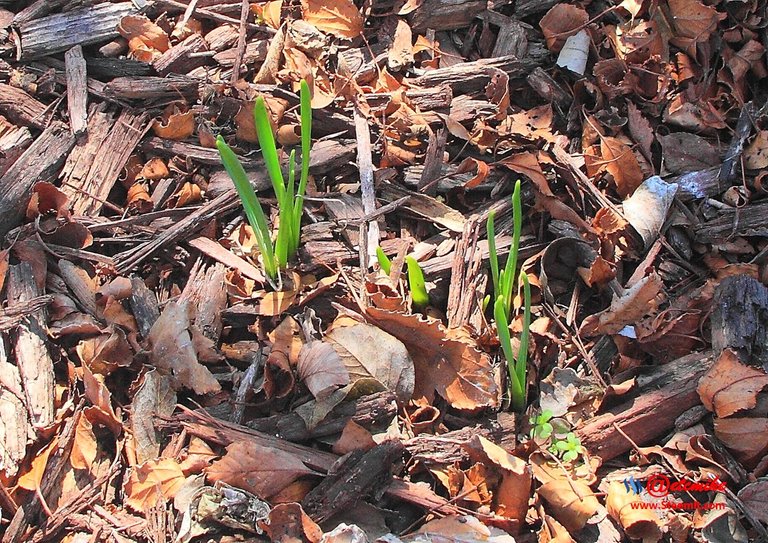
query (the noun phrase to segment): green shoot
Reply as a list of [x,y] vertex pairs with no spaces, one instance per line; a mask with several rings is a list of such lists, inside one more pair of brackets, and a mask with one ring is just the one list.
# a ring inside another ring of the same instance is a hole
[[389,276],[391,269],[391,261],[386,255],[381,247],[377,246],[376,250],[377,260],[381,269],[385,275]]
[[552,435],[554,428],[550,421],[553,417],[553,413],[548,410],[543,410],[540,414],[530,418],[530,422],[532,426],[531,433],[531,438],[537,438],[542,440],[546,440]]
[[556,456],[559,456],[564,462],[574,462],[585,450],[581,443],[579,438],[572,432],[569,432],[565,437],[565,439],[559,439],[555,440],[550,448],[550,452]]
[[246,214],[256,234],[257,245],[262,255],[262,262],[268,281],[276,288],[281,283],[280,271],[286,269],[290,258],[294,256],[299,246],[304,197],[308,181],[312,115],[310,101],[310,92],[306,81],[302,81],[300,93],[301,141],[301,170],[298,184],[296,188],[296,163],[295,150],[290,152],[287,183],[284,179],[269,116],[264,99],[260,96],[256,100],[254,110],[255,126],[263,157],[278,204],[279,225],[273,245],[267,221],[258,199],[237,157],[220,135],[216,143],[223,164],[231,178],[242,201]]
[[[518,255],[522,226],[521,183],[519,179],[515,185],[512,198],[513,208],[513,234],[512,243],[504,269],[500,270],[495,239],[494,212],[489,213],[487,225],[490,266],[494,297],[493,311],[502,351],[507,362],[509,395],[513,410],[521,412],[525,409],[527,386],[527,361],[531,314],[530,310],[531,300],[530,287],[526,273],[517,272]],[[523,283],[524,301],[523,327],[520,339],[520,346],[516,356],[512,353],[511,339],[509,329],[513,296],[519,285],[519,281]]]
[[409,287],[414,307],[418,309],[426,307],[429,302],[429,297],[426,290],[423,272],[418,262],[411,256],[406,256],[405,260],[407,265]]

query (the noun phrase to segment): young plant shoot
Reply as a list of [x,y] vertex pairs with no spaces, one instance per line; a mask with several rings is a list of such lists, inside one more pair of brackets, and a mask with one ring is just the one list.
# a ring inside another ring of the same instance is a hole
[[273,244],[266,216],[238,158],[220,135],[216,142],[223,165],[230,176],[241,199],[248,219],[255,233],[263,268],[269,282],[274,288],[279,289],[282,284],[280,271],[286,269],[289,259],[294,256],[299,246],[303,206],[309,171],[309,159],[311,143],[311,127],[312,117],[309,88],[306,81],[302,81],[300,91],[301,143],[301,169],[297,188],[295,171],[296,167],[295,151],[291,151],[289,158],[287,183],[283,176],[269,115],[264,99],[260,96],[256,100],[254,111],[255,126],[262,154],[278,204],[279,225]]
[[[405,260],[407,267],[408,284],[414,308],[418,310],[422,309],[429,304],[429,296],[426,290],[424,274],[417,260],[411,256],[406,256]],[[391,271],[391,261],[386,255],[380,245],[376,250],[377,260],[382,271],[389,276]]]
[[[517,272],[517,265],[520,239],[522,227],[522,209],[520,191],[521,181],[517,180],[512,196],[513,212],[513,234],[512,243],[504,269],[500,270],[495,240],[494,213],[490,212],[487,225],[490,265],[494,296],[493,312],[503,353],[508,365],[508,384],[510,400],[513,410],[519,412],[524,411],[526,403],[527,377],[527,359],[531,317],[530,308],[531,302],[530,287],[526,274]],[[524,297],[523,325],[517,357],[512,351],[511,338],[509,330],[513,296],[521,280],[523,285]]]

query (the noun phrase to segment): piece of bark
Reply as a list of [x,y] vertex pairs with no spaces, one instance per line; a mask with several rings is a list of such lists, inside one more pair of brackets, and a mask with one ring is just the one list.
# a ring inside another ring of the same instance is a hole
[[17,126],[8,122],[5,118],[0,116],[0,171],[7,171],[32,143],[33,139],[31,132],[27,127],[21,126]]
[[405,196],[409,197],[408,201],[402,207],[425,219],[429,220],[454,232],[459,233],[463,231],[465,220],[464,216],[458,211],[430,196],[408,190],[391,183],[382,183],[379,188],[381,198],[387,201],[392,201]]
[[435,196],[437,193],[437,180],[440,176],[444,160],[444,154],[447,141],[447,130],[441,127],[436,133],[431,133],[425,155],[424,166],[421,177],[417,184],[417,190],[430,196]]
[[152,75],[154,72],[151,64],[128,58],[108,58],[86,57],[87,71],[95,76],[109,80],[120,77],[135,77]]
[[51,55],[67,50],[76,45],[87,45],[110,40],[119,35],[117,28],[121,18],[137,11],[133,2],[111,3],[107,2],[81,9],[77,9],[29,21],[19,26],[20,42],[20,53],[16,56],[24,61]]
[[449,328],[457,328],[467,325],[478,306],[478,295],[481,301],[486,285],[487,277],[480,275],[481,254],[478,248],[479,220],[473,216],[468,219],[461,237],[454,249],[446,311]]
[[572,99],[571,95],[558,83],[541,67],[536,67],[526,78],[527,82],[536,93],[542,98],[556,105],[564,115],[568,112]]
[[427,433],[421,434],[406,441],[405,446],[411,457],[412,462],[417,462],[427,466],[451,465],[469,460],[469,456],[466,448],[476,435],[491,439],[491,431],[478,426],[468,426],[458,430],[454,430],[440,435],[435,435]]
[[96,319],[100,318],[99,310],[96,304],[96,293],[92,286],[88,284],[88,279],[84,276],[86,272],[71,262],[63,259],[58,262],[61,277],[72,295],[73,299],[77,302],[79,307]]
[[496,41],[491,56],[496,57],[508,55],[513,55],[519,58],[523,58],[526,55],[528,47],[527,30],[531,30],[530,26],[523,23],[516,19],[494,11],[488,10],[481,16],[490,23],[499,27]]
[[689,172],[665,180],[669,183],[674,183],[678,184],[678,191],[675,196],[683,202],[688,202],[697,199],[716,196],[727,190],[728,185],[722,185],[719,179],[719,173],[720,169],[716,167],[698,171]]
[[70,179],[69,184],[75,193],[72,198],[71,206],[75,214],[84,215],[98,215],[130,156],[134,151],[136,146],[150,126],[150,119],[146,112],[129,109],[124,109],[118,117],[109,133],[102,142],[97,153],[98,160],[94,162],[86,175],[80,179]]
[[479,15],[489,7],[496,8],[508,3],[508,0],[494,0],[490,2],[483,0],[425,0],[419,7],[410,14],[409,21],[414,32],[423,32],[430,28],[436,31],[453,30],[469,26],[475,17]]
[[753,365],[760,365],[768,372],[768,288],[749,275],[728,276],[716,287],[712,305],[714,309],[711,317],[712,347],[716,354],[727,348],[735,351],[742,362]]
[[91,104],[88,122],[88,131],[85,137],[79,139],[67,158],[61,173],[61,189],[72,201],[84,199],[84,181],[88,176],[89,171],[93,168],[101,151],[103,143],[114,123],[113,115],[105,111],[106,103]]
[[190,320],[214,345],[218,345],[222,329],[221,311],[227,306],[226,267],[218,262],[210,266],[196,266],[190,274],[189,280],[182,293],[180,299],[188,301],[190,309]]
[[511,78],[524,77],[537,67],[543,64],[547,55],[546,51],[532,46],[528,56],[523,59],[519,59],[512,55],[468,62],[430,71],[408,82],[417,86],[427,88],[446,84],[450,86],[455,94],[465,94],[481,90],[499,69]]
[[[221,14],[211,9],[202,8],[198,6],[195,10],[195,14],[196,18],[208,19],[227,24],[239,25],[239,20],[233,17]],[[156,4],[169,8],[175,8],[180,11],[185,11],[188,6],[184,3],[173,0],[157,0]],[[260,32],[269,35],[273,35],[277,32],[270,27],[263,25],[259,25],[247,22],[246,29]],[[239,4],[236,8],[238,12],[240,8]]]
[[20,126],[27,126],[42,130],[47,126],[49,118],[49,108],[25,92],[25,91],[4,83],[0,83],[0,112],[4,115],[12,122]]
[[136,320],[140,334],[146,339],[152,327],[159,317],[160,313],[158,301],[155,295],[146,285],[142,279],[135,276],[131,278],[131,294],[129,298],[129,302],[132,314]]
[[[247,66],[262,62],[266,59],[268,48],[268,40],[255,40],[247,44],[243,58],[243,63]],[[220,51],[213,56],[213,60],[224,68],[233,68],[234,66],[237,54],[237,48],[231,48]]]
[[516,0],[513,11],[514,16],[520,19],[536,14],[543,13],[549,10],[557,4],[560,0]]
[[19,466],[26,456],[27,443],[34,441],[35,433],[29,421],[27,409],[23,400],[24,396],[19,368],[7,359],[7,348],[9,347],[8,336],[0,333],[0,442],[4,444],[0,452],[0,458],[2,462],[2,470],[5,477],[10,480],[18,473]]
[[207,46],[203,38],[199,34],[195,33],[186,38],[185,40],[175,45],[163,53],[158,59],[154,61],[153,66],[159,75],[164,76],[171,73],[186,74],[196,68],[204,65],[209,61],[206,57],[193,54],[207,51]]
[[363,84],[369,82],[377,76],[379,68],[385,64],[388,55],[387,51],[391,42],[386,39],[378,43],[373,44],[369,47],[353,48],[339,52],[339,61],[340,73],[346,73],[351,77],[359,84]]
[[306,495],[302,501],[302,508],[316,522],[321,523],[337,513],[351,508],[360,501],[383,490],[387,485],[392,475],[391,470],[393,465],[403,456],[404,445],[399,440],[388,440],[365,452],[355,451],[342,458],[339,464],[334,466],[323,481]]
[[54,298],[49,295],[43,295],[21,303],[14,301],[9,302],[8,306],[4,308],[0,308],[0,331],[6,331],[14,328],[24,321],[29,315],[34,314],[39,310],[46,307]]
[[[18,327],[15,348],[16,362],[21,377],[30,420],[34,428],[39,431],[50,426],[55,418],[54,397],[54,389],[55,381],[52,360],[48,351],[46,327],[47,321],[45,308],[41,308],[28,316]],[[28,302],[44,294],[38,286],[32,267],[29,263],[23,262],[17,265],[11,266],[8,285],[8,297],[20,303]]]
[[318,424],[308,430],[305,420],[297,413],[293,412],[254,419],[246,424],[249,428],[273,435],[289,441],[299,442],[314,438],[339,434],[350,420],[369,430],[387,425],[397,414],[397,404],[395,394],[388,390],[364,396],[353,401],[345,401],[338,405]]
[[39,181],[52,181],[75,143],[75,139],[65,124],[55,122],[49,126],[42,133],[0,178],[0,237],[4,237],[11,229],[19,225],[25,213],[33,187]]
[[344,226],[355,220],[358,220],[366,214],[363,205],[361,197],[349,194],[341,194],[336,197],[328,199],[324,204],[328,218],[342,225],[341,234],[347,240],[351,247],[357,247],[359,242],[359,229],[352,226],[346,227]]
[[[221,165],[221,160],[217,150],[179,141],[162,139],[157,137],[151,137],[142,143],[142,150],[151,153],[169,157],[178,156],[183,156],[201,164],[212,165]],[[241,163],[246,170],[264,169],[263,160],[249,157],[238,157]],[[258,187],[262,189],[267,187]]]
[[738,209],[732,208],[719,210],[717,217],[712,220],[702,223],[694,227],[694,237],[697,242],[706,243],[712,243],[723,242],[727,239],[739,236],[768,236],[768,223],[765,219],[768,213],[768,202],[759,204],[750,204]]
[[87,83],[86,62],[83,56],[82,48],[79,44],[69,49],[65,54],[65,60],[67,84],[67,95],[68,111],[71,131],[76,136],[83,134],[87,129]]
[[261,270],[249,262],[226,249],[220,244],[208,238],[200,236],[192,239],[186,242],[192,247],[209,257],[231,268],[238,270],[243,276],[248,277],[262,283],[265,281],[265,276]]
[[151,257],[158,251],[165,247],[172,246],[179,240],[186,238],[204,226],[216,216],[234,209],[239,203],[237,194],[233,189],[208,202],[171,226],[153,239],[115,256],[115,268],[118,274],[124,273]]
[[59,9],[62,5],[66,4],[70,0],[36,0],[14,15],[12,24],[18,26],[30,21],[43,17],[55,10]]
[[105,85],[104,92],[107,97],[120,100],[142,100],[161,103],[182,100],[192,103],[198,98],[200,81],[194,78],[178,75],[174,75],[163,78],[159,77],[124,77],[116,78]]
[[632,449],[633,445],[627,438],[639,446],[647,445],[673,429],[677,418],[684,412],[701,402],[697,389],[699,379],[712,366],[715,358],[712,351],[700,353],[693,353],[664,365],[652,368],[651,374],[636,377],[636,389],[617,399],[622,403],[611,408],[605,413],[599,414],[587,420],[576,432],[582,443],[591,453],[607,461]]
[[218,53],[234,47],[237,42],[239,34],[237,26],[229,24],[221,24],[223,25],[218,25],[205,35],[205,40],[209,50]]
[[[357,149],[357,161],[361,190],[361,199],[364,215],[372,214],[376,209],[376,202],[374,186],[374,178],[370,132],[367,119],[358,108],[354,109]],[[360,225],[360,231],[362,235],[358,241],[360,248],[361,269],[368,269],[369,264],[376,259],[376,248],[379,244],[380,234],[378,222],[374,221],[363,221]]]

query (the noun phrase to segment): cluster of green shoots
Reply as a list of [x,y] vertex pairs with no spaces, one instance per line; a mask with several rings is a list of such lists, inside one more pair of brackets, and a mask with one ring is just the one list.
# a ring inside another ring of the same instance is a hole
[[238,158],[220,135],[216,142],[223,165],[231,178],[242,201],[246,215],[254,231],[257,246],[261,254],[261,262],[267,279],[276,290],[282,288],[281,270],[285,270],[289,261],[295,254],[299,246],[304,197],[308,181],[312,115],[310,101],[310,92],[306,81],[302,81],[300,93],[301,141],[301,169],[297,188],[295,175],[296,165],[295,149],[289,153],[288,180],[284,179],[268,112],[263,97],[256,98],[254,112],[255,126],[263,158],[277,199],[279,214],[277,233],[273,242],[267,218]]
[[[417,260],[411,256],[406,256],[405,260],[407,267],[408,284],[414,308],[418,309],[422,309],[429,304],[429,297],[426,289],[423,271],[420,266]],[[376,250],[377,259],[381,269],[386,275],[390,275],[391,269],[391,261],[386,255],[380,245]]]
[[531,418],[530,422],[532,426],[531,431],[531,438],[541,443],[549,443],[549,452],[565,462],[572,462],[576,460],[583,454],[585,450],[581,443],[579,438],[571,431],[569,426],[564,420],[557,418],[553,418],[553,414],[550,410],[545,410]]
[[[487,228],[490,264],[493,287],[493,312],[503,353],[508,366],[508,387],[511,405],[514,411],[521,412],[525,410],[527,383],[527,361],[531,312],[531,301],[530,286],[526,274],[517,270],[518,255],[522,225],[522,209],[520,192],[521,182],[517,180],[512,197],[513,211],[513,235],[512,244],[504,268],[500,270],[495,240],[494,213],[490,213],[487,222]],[[519,347],[516,357],[513,352],[509,327],[513,297],[522,281],[524,296],[523,324]]]

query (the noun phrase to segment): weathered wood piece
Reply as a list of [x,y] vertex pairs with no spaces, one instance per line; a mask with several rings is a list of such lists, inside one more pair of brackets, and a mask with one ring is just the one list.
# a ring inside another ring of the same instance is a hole
[[21,126],[33,127],[39,130],[43,130],[48,123],[49,114],[49,108],[31,96],[23,90],[4,83],[0,83],[0,112],[4,115],[12,122]]
[[761,365],[768,372],[768,288],[751,276],[739,275],[725,278],[716,288],[712,305],[714,309],[711,317],[712,339],[712,347],[716,354],[727,348],[734,350],[742,362],[754,365]]
[[483,0],[425,0],[418,8],[411,13],[409,21],[414,32],[422,33],[428,29],[432,29],[436,31],[451,30],[469,26],[474,18],[490,7],[495,8],[507,4],[508,0],[494,0],[490,2]]
[[73,134],[78,136],[84,133],[87,129],[87,69],[86,62],[83,56],[82,47],[77,44],[65,53],[65,61],[67,84],[67,95],[68,111],[70,122],[70,128]]
[[72,208],[76,214],[89,215],[97,215],[102,208],[109,194],[128,159],[143,136],[149,128],[149,117],[146,112],[129,109],[124,109],[118,117],[109,133],[102,142],[96,155],[99,159],[94,161],[87,174],[81,178],[73,178],[68,181],[75,193],[72,199]]
[[142,337],[146,338],[153,325],[160,315],[159,304],[156,296],[146,285],[142,279],[135,276],[131,278],[131,293],[129,300],[131,311],[135,318]]
[[108,79],[112,79],[120,77],[135,77],[152,75],[154,72],[151,64],[128,58],[106,58],[86,57],[87,71],[97,77]]
[[112,99],[125,100],[143,100],[155,102],[166,102],[182,100],[193,102],[198,98],[200,81],[190,77],[175,75],[164,78],[150,76],[144,77],[124,77],[116,78],[105,85],[104,90],[105,95]]
[[10,345],[8,336],[0,333],[0,442],[3,446],[0,450],[0,457],[3,473],[9,480],[17,474],[19,466],[26,454],[27,442],[34,440],[35,433],[29,421],[27,409],[24,403],[24,393],[19,368],[8,360],[7,350]]
[[19,26],[20,42],[20,52],[18,56],[22,61],[55,54],[67,50],[76,45],[87,45],[109,40],[119,35],[117,28],[122,17],[137,11],[133,2],[110,3],[106,2],[85,8],[68,11],[29,21]]
[[637,445],[647,445],[674,428],[677,417],[700,402],[697,386],[700,378],[714,363],[715,356],[710,352],[693,353],[662,366],[653,367],[651,374],[636,376],[636,391],[629,392],[626,399],[606,412],[591,418],[582,426],[576,430],[582,444],[592,453],[607,461],[634,448],[627,437]]
[[114,123],[113,115],[105,111],[105,104],[92,104],[89,111],[88,128],[87,134],[78,140],[76,145],[67,158],[60,177],[62,182],[61,189],[73,201],[82,199],[84,206],[87,200],[87,195],[85,191],[85,182],[101,151],[103,143]]
[[696,241],[703,243],[721,242],[736,236],[768,236],[768,223],[765,219],[768,214],[768,202],[759,204],[752,204],[738,209],[734,208],[720,210],[716,218],[698,225],[694,227],[694,234]]
[[202,259],[199,259],[192,272],[180,299],[189,302],[190,312],[190,319],[205,337],[211,340],[214,345],[218,345],[223,326],[222,323],[221,312],[227,306],[226,270],[225,266],[217,262],[210,266],[202,266]]
[[[47,346],[46,319],[46,311],[44,307],[31,314],[18,326],[15,347],[15,357],[22,383],[30,420],[34,428],[39,431],[50,426],[55,418],[54,397],[54,387],[55,383],[53,365]],[[17,265],[11,266],[8,285],[8,297],[20,303],[31,301],[43,294],[38,285],[31,264],[24,262]]]
[[154,67],[158,74],[164,76],[170,73],[186,74],[196,68],[205,65],[208,61],[207,57],[194,54],[207,51],[207,46],[204,40],[200,34],[194,33],[183,41],[175,45],[162,54],[153,64]]
[[319,424],[308,430],[305,420],[295,412],[288,413],[254,419],[246,424],[249,428],[280,437],[285,440],[298,442],[314,438],[337,434],[341,432],[349,420],[369,430],[378,427],[386,426],[397,414],[397,404],[395,394],[390,391],[384,391],[365,396],[353,401],[346,401],[336,406]]
[[345,457],[332,470],[321,483],[306,495],[302,501],[303,510],[317,522],[323,522],[339,512],[352,507],[358,502],[382,490],[387,486],[392,475],[391,469],[404,453],[404,445],[399,440],[388,440],[365,452],[356,451]]
[[532,46],[527,57],[520,59],[513,55],[478,60],[455,65],[430,71],[410,81],[414,85],[426,88],[448,84],[456,95],[460,93],[464,94],[477,91],[484,87],[497,71],[500,70],[508,74],[510,78],[524,77],[537,67],[542,65],[548,53]]
[[32,143],[33,139],[30,130],[26,127],[21,127],[14,125],[7,121],[4,117],[0,116],[0,172],[8,170],[11,166],[23,153]]
[[76,141],[65,124],[55,122],[45,129],[37,139],[14,163],[0,178],[0,237],[4,237],[11,229],[19,225],[25,213],[34,184],[40,181],[52,180]]

